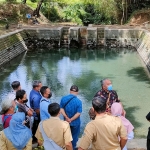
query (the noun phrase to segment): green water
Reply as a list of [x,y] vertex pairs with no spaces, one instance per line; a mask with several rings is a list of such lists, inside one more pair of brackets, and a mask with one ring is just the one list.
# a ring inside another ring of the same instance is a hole
[[10,83],[15,80],[20,80],[22,88],[26,90],[29,97],[29,93],[32,88],[32,81],[38,79],[42,81],[43,85],[48,85],[51,89],[53,95],[51,101],[60,102],[61,97],[69,93],[69,89],[72,84],[76,84],[79,88],[79,93],[78,97],[82,100],[83,104],[83,112],[81,118],[82,121],[81,130],[82,131],[89,120],[88,111],[91,106],[91,102],[92,98],[95,94],[100,88],[100,80],[104,78],[111,78],[113,85],[113,87],[117,92],[124,106],[127,113],[127,118],[131,121],[135,128],[135,137],[147,137],[147,130],[150,124],[145,118],[150,109],[150,82],[149,73],[135,50],[118,49],[120,50],[113,49],[103,50],[105,49],[93,50],[73,50],[59,49],[61,50],[47,51],[38,52],[40,51],[23,54],[12,61],[1,69],[0,76],[0,98],[4,99],[9,91],[11,91]]

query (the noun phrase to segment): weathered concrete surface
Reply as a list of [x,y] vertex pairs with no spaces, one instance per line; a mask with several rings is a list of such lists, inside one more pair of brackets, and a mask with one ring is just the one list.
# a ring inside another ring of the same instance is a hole
[[146,150],[146,139],[134,139],[127,142],[127,147],[130,149],[137,149]]
[[[131,140],[127,142],[127,146],[128,150],[146,150],[146,139],[134,139],[132,140]],[[80,141],[80,138],[77,144],[77,147]],[[90,148],[89,150],[91,150]]]

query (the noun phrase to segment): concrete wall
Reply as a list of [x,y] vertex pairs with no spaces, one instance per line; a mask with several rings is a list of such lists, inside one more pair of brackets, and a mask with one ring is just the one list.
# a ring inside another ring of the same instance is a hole
[[20,31],[10,33],[10,34],[3,36],[0,37],[0,66],[1,66],[6,63],[10,61],[10,60],[14,58],[23,52],[27,50],[27,48],[24,42],[23,37],[23,32],[22,30],[18,30]]
[[[79,38],[80,38],[80,42],[83,46],[87,44],[88,37],[90,38],[96,36],[98,46],[108,46],[108,45],[110,41],[110,45],[115,42],[117,41],[118,45],[116,46],[121,47],[126,47],[131,46],[136,48],[139,54],[149,69],[150,69],[150,40],[149,42],[150,36],[150,32],[146,30],[142,29],[117,29],[106,27],[94,27],[93,34],[91,34],[92,28],[93,27],[80,27],[78,34],[79,33],[78,39]],[[35,37],[41,39],[41,38],[48,39],[52,38],[59,39],[62,45],[68,44],[69,34],[74,32],[69,32],[69,27],[54,27],[52,28],[31,28],[19,30],[10,34],[3,36],[0,37],[0,65],[1,65],[9,61],[13,58],[25,51],[27,50],[27,48],[24,41],[30,37]],[[73,30],[74,26],[70,28]]]
[[135,46],[139,54],[150,71],[150,32],[146,30],[143,30],[142,34],[140,35],[139,40],[136,44],[136,46]]

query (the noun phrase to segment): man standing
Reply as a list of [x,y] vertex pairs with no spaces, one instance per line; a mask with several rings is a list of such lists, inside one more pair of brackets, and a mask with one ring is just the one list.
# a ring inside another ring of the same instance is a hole
[[48,107],[48,111],[51,116],[49,119],[45,120],[40,123],[35,135],[38,140],[39,145],[44,145],[44,148],[45,150],[58,149],[56,150],[66,148],[66,150],[72,150],[72,142],[71,144],[72,138],[71,133],[69,125],[69,123],[65,121],[60,120],[59,115],[60,117],[60,107],[58,103],[50,103]]
[[42,86],[42,85],[41,81],[36,80],[34,81],[33,82],[33,88],[30,93],[30,97],[29,95],[30,99],[29,98],[30,102],[30,105],[31,107],[35,112],[33,116],[34,116],[34,120],[32,130],[33,137],[33,141],[37,142],[36,141],[36,139],[34,135],[35,135],[38,125],[40,121],[40,101],[42,97],[39,91],[40,91],[40,90]]
[[18,108],[18,112],[24,112],[26,117],[26,121],[25,125],[29,128],[31,128],[32,124],[31,123],[31,118],[30,118],[33,114],[33,110],[32,109],[28,107],[26,103],[28,102],[27,95],[25,90],[18,90],[16,93],[16,100],[18,101],[16,101]]
[[95,150],[111,150],[109,149],[118,150],[122,150],[124,147],[127,141],[127,135],[126,130],[120,118],[106,114],[106,106],[107,104],[105,99],[99,96],[97,97],[95,97],[92,101],[92,103],[96,116],[95,120],[93,120],[87,124],[85,128],[84,133],[79,144],[79,149],[77,150],[87,150],[91,143],[92,143],[92,149]]
[[78,140],[78,138],[80,131],[80,123],[81,125],[80,119],[80,115],[82,111],[82,104],[81,99],[80,101],[77,97],[78,91],[78,87],[76,85],[72,85],[74,86],[71,86],[70,90],[70,94],[66,96],[62,97],[60,104],[61,110],[61,112],[64,117],[66,121],[70,123],[70,126],[73,139],[72,143],[73,147],[74,150],[76,149],[76,144]]
[[106,110],[108,113],[111,113],[111,105],[115,102],[119,102],[121,104],[122,108],[122,115],[125,116],[126,112],[124,109],[122,104],[118,98],[118,96],[115,90],[113,90],[112,84],[110,80],[108,79],[105,79],[101,80],[101,85],[102,89],[96,93],[94,97],[100,96],[104,98],[107,102],[108,106]]
[[51,118],[50,117],[50,115],[48,111],[48,107],[50,103],[50,100],[49,99],[51,98],[52,94],[50,90],[51,89],[46,86],[42,86],[40,90],[40,92],[42,96],[40,103],[40,117],[41,121],[44,120]]
[[13,90],[14,91],[11,91],[8,95],[8,96],[10,99],[14,99],[15,101],[16,97],[16,91],[21,90],[21,86],[19,81],[13,81],[11,84],[11,86]]
[[112,102],[121,102],[118,100],[118,96],[116,92],[116,91],[113,90],[112,84],[110,80],[108,79],[105,79],[101,80],[101,85],[102,89],[96,93],[94,97],[100,96],[105,98],[104,99],[108,100],[108,103],[110,107],[112,107],[110,106],[114,103]]

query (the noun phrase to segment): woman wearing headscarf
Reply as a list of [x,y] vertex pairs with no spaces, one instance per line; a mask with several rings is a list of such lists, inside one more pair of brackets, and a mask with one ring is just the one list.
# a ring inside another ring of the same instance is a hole
[[[111,114],[114,116],[119,117],[122,121],[122,122],[126,129],[128,136],[128,140],[130,140],[134,138],[134,134],[133,130],[134,128],[130,121],[123,116],[122,113],[122,107],[120,103],[113,103],[111,107]],[[127,146],[125,144],[125,148],[124,146],[123,150],[127,150]]]
[[10,121],[9,127],[3,130],[0,134],[0,150],[32,150],[32,135],[31,130],[24,125],[25,121],[25,113],[21,112],[18,112],[13,115],[11,120]]

